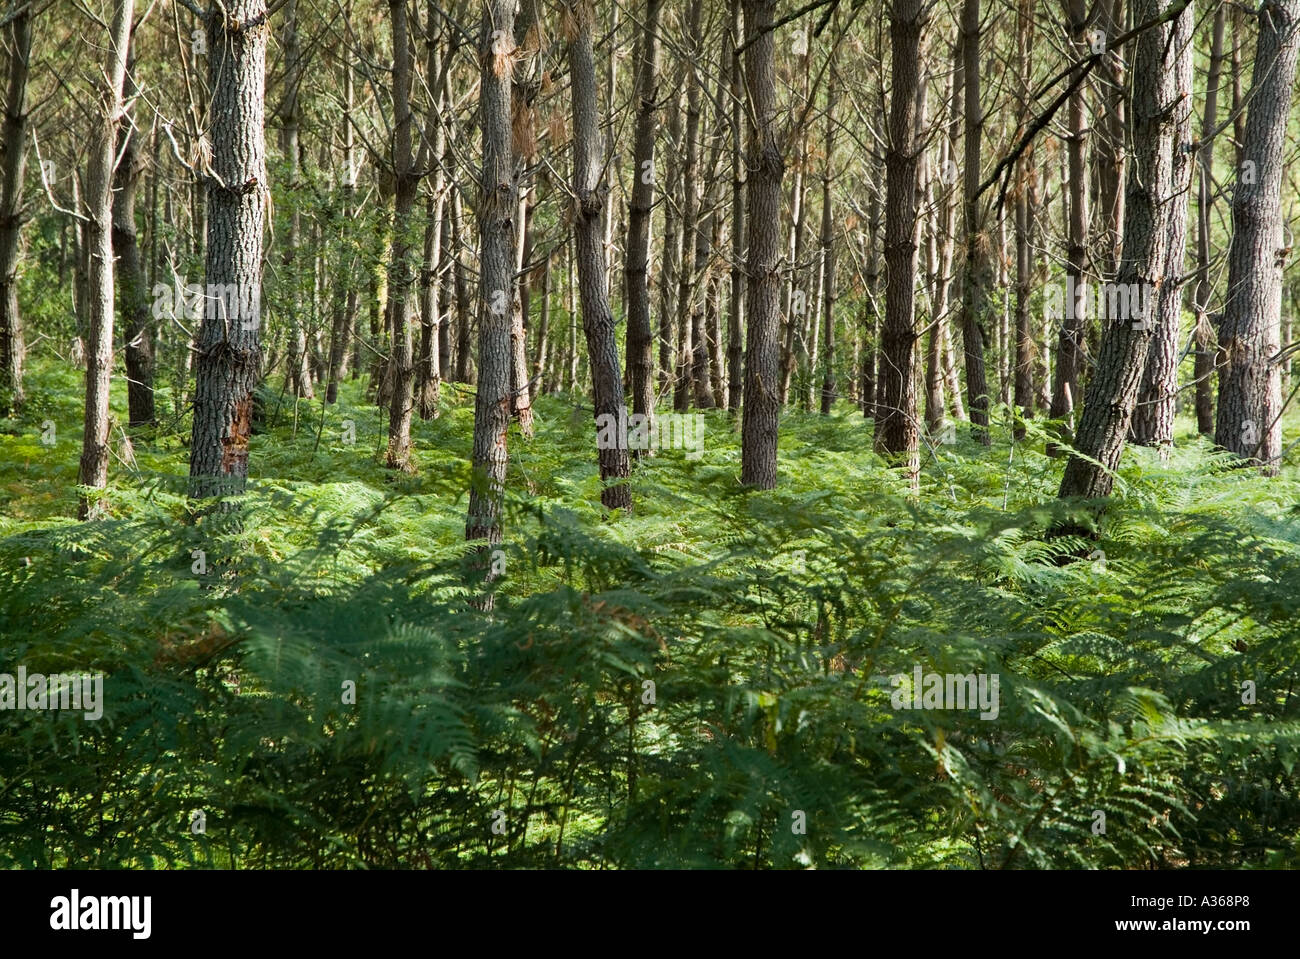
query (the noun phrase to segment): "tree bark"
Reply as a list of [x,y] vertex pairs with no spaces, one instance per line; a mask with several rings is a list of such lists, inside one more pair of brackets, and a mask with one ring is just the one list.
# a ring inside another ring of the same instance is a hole
[[627,313],[626,350],[633,414],[652,418],[655,404],[653,335],[650,304],[649,271],[651,223],[655,192],[655,145],[658,123],[658,96],[660,55],[659,26],[663,0],[646,0],[635,80],[637,110],[635,122],[633,163],[633,188],[630,207],[625,266]]
[[1175,19],[1172,40],[1175,52],[1173,67],[1178,96],[1174,109],[1172,178],[1174,191],[1169,201],[1168,219],[1166,280],[1156,301],[1155,327],[1131,428],[1134,442],[1157,447],[1166,458],[1173,439],[1181,326],[1188,207],[1193,169],[1193,107],[1192,20],[1189,15]]
[[[117,135],[123,112],[123,92],[128,59],[134,4],[133,0],[116,0],[109,38],[109,48],[95,116],[95,128],[91,141],[84,206],[89,263],[88,276],[88,330],[84,433],[78,480],[79,486],[102,490],[107,484],[110,432],[109,393],[113,360],[114,292],[114,269],[112,241],[112,179],[116,157]],[[100,501],[95,493],[83,493],[79,498],[79,519],[96,518],[100,513]]]
[[1300,44],[1300,0],[1266,0],[1259,10],[1259,26],[1251,94],[1244,132],[1242,161],[1233,195],[1233,235],[1228,258],[1228,291],[1219,339],[1226,356],[1221,374],[1215,443],[1241,457],[1258,463],[1264,475],[1276,475],[1280,469],[1282,404],[1279,361],[1282,270],[1290,247],[1284,238],[1280,199],[1285,141]]
[[2,140],[3,146],[3,182],[0,188],[0,416],[7,416],[21,409],[25,399],[23,380],[25,360],[25,341],[17,293],[17,273],[20,237],[24,213],[22,199],[26,167],[27,93],[32,37],[30,6],[23,6],[16,14],[8,29],[11,53],[9,61]]
[[[583,326],[588,349],[598,432],[598,457],[603,488],[601,499],[606,509],[632,509],[631,490],[625,479],[630,475],[628,450],[620,429],[625,412],[622,379],[615,336],[615,323],[609,303],[602,221],[609,187],[604,175],[606,164],[600,148],[600,115],[592,35],[592,11],[586,2],[570,3],[567,10],[574,30],[568,49],[572,82],[574,169],[574,224]],[[610,432],[619,433],[614,443],[599,443],[599,439]],[[613,430],[601,426],[609,423],[616,424]]]
[[1209,275],[1211,218],[1214,201],[1213,170],[1213,131],[1218,122],[1218,94],[1222,77],[1223,49],[1227,8],[1221,4],[1216,10],[1213,25],[1202,127],[1202,146],[1198,152],[1197,281],[1194,298],[1196,327],[1194,360],[1195,404],[1198,434],[1212,437],[1214,430],[1214,377],[1218,347],[1217,333],[1209,317],[1209,305],[1213,290]]
[[964,148],[964,217],[965,261],[963,274],[962,321],[961,328],[966,367],[967,401],[973,436],[986,446],[991,442],[988,430],[989,399],[985,366],[983,322],[989,308],[989,249],[978,192],[979,185],[983,119],[980,97],[980,0],[964,0],[961,25],[964,62],[965,131]]
[[[700,25],[703,3],[691,4],[686,41],[688,48],[686,71],[686,112],[683,177],[682,228],[683,239],[676,305],[677,325],[674,394],[674,409],[679,412],[689,409],[694,390],[693,333],[698,324],[696,302],[698,291],[698,279],[700,240],[704,227],[700,221],[699,170],[699,132],[701,115],[700,92],[701,82],[693,61],[702,54]],[[707,253],[707,236],[703,242]]]
[[747,328],[742,426],[742,483],[764,489],[775,488],[777,477],[777,448],[780,416],[778,316],[780,288],[780,194],[785,162],[777,139],[773,24],[776,0],[744,0],[744,19],[749,47],[746,52],[746,87],[752,122],[750,128],[748,198],[749,230]]
[[389,0],[394,52],[393,89],[394,138],[391,159],[395,190],[393,227],[388,273],[390,352],[388,367],[391,386],[386,467],[408,472],[412,467],[410,453],[410,429],[413,411],[413,390],[414,364],[412,327],[413,297],[413,265],[412,218],[420,176],[412,152],[413,115],[410,104],[412,70],[406,0]]
[[265,56],[269,30],[265,0],[237,0],[210,8],[207,21],[211,107],[212,176],[207,183],[207,234],[206,279],[208,290],[227,290],[239,301],[236,310],[227,310],[223,301],[209,298],[199,334],[190,465],[191,496],[197,499],[242,493],[247,481],[254,392],[261,376],[260,309],[264,223],[269,188],[265,160],[264,119]]
[[822,317],[824,325],[822,351],[823,372],[821,390],[820,415],[829,415],[835,398],[834,306],[836,301],[834,243],[834,219],[832,202],[833,156],[835,132],[834,108],[836,93],[834,68],[832,67],[828,80],[825,124],[822,224],[821,236],[822,254]]
[[879,387],[880,404],[876,412],[875,449],[882,454],[900,457],[909,480],[915,487],[919,469],[919,438],[915,376],[917,330],[915,326],[915,282],[918,258],[916,192],[918,161],[915,127],[919,78],[919,47],[925,8],[921,0],[892,0],[890,15],[892,85],[886,158],[886,213],[884,250],[887,272],[885,317],[882,330]]
[[[291,203],[283,262],[289,293],[288,303],[283,304],[291,319],[287,368],[287,391],[290,395],[309,399],[313,397],[312,373],[307,345],[307,329],[303,322],[299,296],[302,286],[298,261],[301,227],[300,204],[295,198]],[[281,135],[281,149],[288,168],[286,188],[292,193],[299,189],[300,163],[300,123],[299,90],[301,82],[301,48],[298,35],[297,0],[286,0],[283,42],[285,63],[284,94],[280,109]]]
[[[1167,21],[1145,31],[1137,38],[1133,66],[1132,118],[1134,151],[1127,184],[1123,245],[1117,280],[1121,287],[1136,294],[1137,305],[1130,296],[1127,309],[1106,317],[1095,372],[1088,386],[1074,446],[1082,455],[1068,458],[1060,490],[1060,497],[1101,498],[1110,494],[1129,428],[1152,337],[1150,302],[1156,299],[1165,282],[1173,180],[1175,109],[1179,94],[1173,65],[1177,52],[1171,43],[1174,27]],[[1170,10],[1171,0],[1137,0],[1134,19],[1140,24]],[[1184,7],[1180,16],[1191,18],[1190,4]]]
[[[137,240],[135,211],[137,186],[144,165],[138,147],[138,138],[128,116],[121,125],[119,157],[115,178],[115,193],[112,204],[112,247],[117,260],[116,273],[119,309],[124,321],[123,333],[128,390],[129,426],[136,427],[151,425],[155,422],[154,378],[154,335],[148,285]],[[133,57],[129,57],[123,96],[129,101],[137,95],[133,74]]]
[[[1079,81],[1068,101],[1068,174],[1069,178],[1066,295],[1056,354],[1054,389],[1050,414],[1053,419],[1066,420],[1073,417],[1075,404],[1080,396],[1080,385],[1084,361],[1084,344],[1088,319],[1084,305],[1088,301],[1081,295],[1088,283],[1088,187],[1086,166],[1088,130],[1085,96],[1087,87],[1078,77],[1083,68],[1079,66],[1071,76],[1071,82]],[[1088,11],[1084,0],[1066,0],[1067,32],[1072,45],[1067,48],[1072,56],[1082,50]],[[1055,447],[1049,445],[1048,454],[1055,453]],[[1063,439],[1070,442],[1067,429]]]
[[744,151],[742,128],[744,113],[744,81],[739,44],[744,34],[744,23],[741,0],[731,0],[731,29],[728,35],[728,48],[731,59],[730,91],[732,100],[731,119],[732,153],[731,157],[732,193],[730,296],[728,320],[727,387],[727,407],[732,410],[739,410],[743,401],[743,339],[746,278],[744,261],[746,228]]
[[512,146],[512,65],[515,0],[485,0],[479,45],[480,65],[480,119],[483,165],[479,206],[480,258],[479,318],[479,356],[472,463],[472,480],[466,532],[467,541],[501,542],[501,511],[508,458],[507,433],[511,417],[511,378],[510,305],[515,257],[515,234],[519,187]]

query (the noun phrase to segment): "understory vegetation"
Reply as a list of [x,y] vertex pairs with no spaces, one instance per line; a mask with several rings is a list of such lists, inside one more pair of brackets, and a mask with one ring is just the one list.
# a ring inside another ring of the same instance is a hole
[[[0,726],[0,867],[700,867],[1125,868],[1300,866],[1297,678],[1300,536],[1295,469],[1271,479],[1236,467],[1184,422],[1169,461],[1140,446],[1126,450],[1113,499],[1079,513],[1056,499],[1061,460],[1046,458],[1043,420],[1015,442],[1010,410],[995,410],[991,451],[959,429],[956,443],[925,449],[918,496],[871,451],[871,424],[846,402],[827,417],[792,412],[781,425],[779,489],[760,493],[740,486],[737,421],[709,411],[703,457],[666,449],[633,469],[635,514],[604,517],[590,449],[591,410],[580,397],[539,396],[534,440],[511,440],[504,534],[490,613],[463,533],[474,397],[449,383],[441,419],[413,423],[415,474],[383,471],[384,423],[353,380],[335,406],[265,394],[250,457],[258,466],[234,522],[185,497],[188,431],[163,414],[157,431],[136,434],[133,464],[113,463],[104,520],[75,522],[81,374],[44,360],[29,370],[29,400],[20,417],[0,421],[0,661],[46,672],[103,670],[104,714],[98,723],[58,710],[11,712]],[[998,674],[1002,701],[996,722],[971,711],[893,709],[890,677],[924,671]],[[1065,521],[1094,528],[1090,537],[1048,537]],[[113,409],[124,416],[125,388],[114,381]]]

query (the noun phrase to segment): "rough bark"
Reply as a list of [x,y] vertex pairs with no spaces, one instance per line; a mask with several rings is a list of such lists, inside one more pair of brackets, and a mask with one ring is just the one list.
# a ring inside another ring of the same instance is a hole
[[983,125],[982,106],[980,100],[980,0],[963,0],[961,25],[964,62],[964,160],[963,167],[965,260],[963,274],[961,330],[964,351],[968,409],[974,438],[987,446],[990,442],[988,423],[989,398],[986,377],[983,323],[989,308],[989,252],[981,202],[978,195]]
[[732,103],[730,118],[732,145],[731,163],[732,191],[730,298],[728,318],[727,387],[727,407],[737,411],[743,402],[743,338],[746,277],[744,263],[746,226],[744,150],[742,129],[744,100],[744,82],[739,44],[744,34],[744,24],[741,0],[731,0],[731,29],[728,36],[728,46],[731,63],[730,88]]
[[917,331],[915,327],[915,282],[918,258],[916,192],[918,161],[915,130],[919,76],[919,46],[925,8],[921,0],[893,0],[890,11],[892,93],[890,100],[886,165],[885,258],[887,271],[885,319],[882,327],[879,381],[879,404],[876,414],[875,449],[885,455],[898,456],[911,482],[916,483],[919,466],[919,438],[915,376]]
[[268,193],[264,133],[265,58],[269,31],[265,0],[239,0],[225,5],[214,4],[207,17],[212,161],[212,175],[207,182],[207,232],[206,281],[208,288],[229,290],[238,301],[238,308],[228,311],[222,299],[208,299],[199,335],[190,466],[191,496],[204,498],[242,493],[248,474],[254,391],[261,374],[260,305],[264,225]]
[[406,471],[411,468],[410,447],[410,429],[413,411],[414,362],[412,324],[413,304],[413,263],[412,218],[420,177],[412,151],[413,116],[410,104],[412,70],[406,0],[389,0],[394,52],[393,85],[394,136],[391,160],[395,191],[393,228],[388,271],[388,302],[390,342],[388,373],[390,380],[388,441],[386,467]]
[[442,67],[441,17],[430,10],[426,27],[426,82],[433,87],[426,120],[426,135],[432,136],[432,154],[437,158],[430,191],[426,199],[426,218],[423,248],[423,268],[420,276],[421,334],[415,387],[418,413],[423,421],[439,416],[440,388],[442,374],[440,342],[443,323],[443,305],[441,297],[442,245],[446,203],[446,166],[441,162],[445,156],[447,144],[446,127],[441,121],[446,93]]
[[[154,383],[154,337],[148,284],[137,239],[135,210],[137,188],[143,165],[135,129],[128,116],[121,125],[119,154],[112,207],[112,247],[117,260],[116,271],[118,305],[123,321],[123,337],[128,391],[129,425],[135,427],[151,425],[155,420]],[[129,101],[138,94],[133,80],[133,57],[128,60],[124,97]]]
[[511,418],[511,391],[510,294],[513,284],[518,186],[511,135],[513,29],[516,0],[486,0],[480,36],[480,121],[483,164],[479,202],[480,266],[479,307],[479,356],[472,463],[472,478],[466,532],[467,541],[484,540],[490,545],[501,542],[501,509],[508,458],[507,433]]
[[17,273],[20,235],[24,213],[22,199],[26,164],[27,94],[32,36],[30,6],[22,6],[8,28],[10,46],[2,138],[3,150],[3,181],[0,185],[0,417],[20,410],[24,401],[23,377],[25,361],[25,341],[17,293]]
[[777,477],[777,449],[780,411],[778,335],[780,282],[780,194],[785,162],[777,139],[773,25],[776,0],[744,0],[744,16],[747,38],[745,80],[751,116],[748,193],[749,230],[746,356],[742,422],[742,483],[764,489],[775,488]]
[[[1173,66],[1177,53],[1171,42],[1172,25],[1166,21],[1138,36],[1133,62],[1132,122],[1134,150],[1127,183],[1123,244],[1117,279],[1118,283],[1154,300],[1166,281],[1166,258],[1171,194],[1173,189],[1174,109],[1179,93]],[[1130,309],[1105,319],[1095,372],[1088,385],[1074,445],[1082,455],[1068,458],[1060,489],[1060,497],[1096,498],[1109,496],[1129,428],[1152,336],[1150,319],[1130,303]],[[1133,16],[1141,23],[1164,13],[1173,5],[1167,0],[1138,0]],[[1189,7],[1181,15],[1192,16]]]
[[633,162],[633,187],[630,206],[625,265],[627,309],[626,351],[633,414],[650,417],[654,412],[654,356],[649,281],[650,235],[655,193],[655,142],[658,124],[658,99],[660,48],[658,32],[663,0],[646,0],[642,17],[642,32],[635,78],[636,104]]
[[[694,392],[693,335],[698,324],[697,309],[700,238],[705,228],[700,216],[699,163],[699,133],[701,117],[700,92],[701,83],[693,61],[699,57],[701,48],[700,25],[703,4],[691,4],[686,42],[689,46],[689,61],[686,67],[686,109],[683,176],[682,223],[683,241],[676,302],[677,325],[674,394],[674,409],[680,412],[688,409]],[[707,235],[703,243],[707,255]]]
[[[290,396],[313,398],[312,374],[307,343],[307,330],[298,299],[302,284],[298,265],[301,236],[300,203],[291,202],[283,261],[283,265],[290,292],[289,302],[285,305],[291,321],[289,334],[286,389]],[[287,165],[287,188],[291,193],[299,188],[300,166],[300,130],[301,116],[299,96],[301,82],[302,54],[298,33],[297,0],[286,0],[283,42],[285,64],[284,93],[279,110],[281,151]]]
[[[584,2],[569,5],[568,12],[574,26],[568,49],[572,83],[573,145],[574,149],[574,233],[576,241],[580,299],[594,393],[594,410],[597,421],[620,423],[625,414],[623,388],[615,335],[615,323],[609,303],[602,220],[609,186],[604,175],[606,164],[600,145],[600,115],[592,34],[592,12]],[[625,479],[630,475],[628,451],[621,435],[615,443],[598,444],[598,457],[603,488],[601,499],[606,509],[632,509],[631,490]]]
[[[1086,166],[1088,136],[1086,100],[1086,85],[1079,79],[1080,65],[1071,77],[1071,82],[1079,81],[1068,101],[1068,203],[1066,293],[1067,301],[1058,336],[1051,418],[1063,420],[1072,417],[1079,394],[1084,362],[1084,343],[1088,318],[1081,306],[1086,301],[1074,294],[1085,289],[1088,282],[1088,208],[1089,194]],[[1085,0],[1066,0],[1067,32],[1072,42],[1071,56],[1082,51],[1087,14]]]
[[1198,152],[1197,245],[1197,283],[1194,296],[1196,329],[1194,358],[1195,406],[1198,433],[1212,437],[1214,430],[1214,376],[1218,346],[1217,334],[1209,317],[1209,306],[1212,293],[1212,284],[1209,277],[1211,218],[1214,201],[1213,168],[1213,131],[1218,122],[1218,97],[1223,65],[1223,47],[1227,8],[1221,4],[1216,10],[1211,32],[1212,36],[1202,123],[1202,145]]
[[1266,475],[1276,475],[1281,463],[1281,386],[1279,361],[1282,273],[1289,246],[1284,238],[1280,194],[1286,133],[1300,44],[1300,0],[1267,0],[1260,9],[1254,72],[1243,141],[1242,160],[1233,196],[1233,235],[1228,258],[1228,289],[1219,339],[1226,357],[1221,373],[1215,443],[1241,457],[1255,462]]
[[[114,269],[112,241],[112,179],[116,157],[117,135],[123,112],[123,91],[128,59],[134,0],[117,0],[108,38],[108,53],[101,83],[96,91],[100,100],[94,115],[95,127],[90,142],[86,189],[82,213],[85,218],[88,258],[88,332],[84,430],[78,482],[81,487],[104,489],[107,484],[110,431],[109,392],[113,359],[114,296]],[[79,499],[79,519],[94,518],[101,510],[96,493],[83,493]]]
[[1174,51],[1173,68],[1178,97],[1174,106],[1174,116],[1172,177],[1174,190],[1168,205],[1166,280],[1156,301],[1155,327],[1131,428],[1134,441],[1142,445],[1157,446],[1165,457],[1173,440],[1181,327],[1187,221],[1194,153],[1192,128],[1193,110],[1192,18],[1188,10],[1174,21],[1172,36]]

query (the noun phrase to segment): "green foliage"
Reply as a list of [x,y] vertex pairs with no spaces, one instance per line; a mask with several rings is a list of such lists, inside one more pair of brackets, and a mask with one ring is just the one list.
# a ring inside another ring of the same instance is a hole
[[[695,462],[670,449],[642,462],[633,479],[636,515],[602,518],[588,413],[555,396],[538,399],[537,439],[512,441],[503,575],[490,616],[471,605],[484,589],[463,539],[473,401],[448,388],[442,418],[414,424],[418,475],[389,477],[382,469],[383,422],[350,382],[338,407],[305,402],[272,411],[252,447],[255,480],[233,524],[184,500],[185,434],[137,440],[135,471],[114,463],[107,521],[74,524],[77,410],[69,373],[38,365],[31,374],[32,407],[0,428],[0,671],[104,671],[104,718],[49,711],[0,712],[0,866],[478,867],[1135,867],[1300,865],[1297,680],[1300,532],[1293,476],[1263,481],[1188,438],[1166,463],[1140,448],[1125,455],[1120,490],[1094,540],[1048,539],[1045,531],[1070,516],[1054,498],[1060,463],[1043,457],[1041,423],[1019,444],[999,425],[991,452],[967,440],[927,450],[919,498],[871,453],[870,425],[848,409],[783,422],[780,489],[762,494],[741,489],[735,421],[709,412],[705,455]],[[890,677],[923,672],[998,674],[1000,712],[892,709]],[[40,445],[39,422],[59,422],[59,443]],[[343,420],[356,422],[356,445],[343,442]],[[205,832],[190,832],[194,810],[204,811]],[[1245,680],[1256,684],[1256,702],[1242,703]]]

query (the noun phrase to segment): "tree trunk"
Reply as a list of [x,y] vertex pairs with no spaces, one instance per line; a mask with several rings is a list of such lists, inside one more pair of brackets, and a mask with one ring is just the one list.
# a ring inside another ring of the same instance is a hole
[[472,463],[472,480],[465,538],[495,544],[501,541],[501,511],[508,458],[507,433],[511,417],[511,379],[510,306],[515,256],[515,232],[519,190],[511,137],[513,28],[516,0],[486,0],[479,43],[480,66],[480,118],[483,164],[479,205],[480,259],[479,321],[479,356]]
[[[1101,62],[1103,115],[1097,149],[1094,153],[1097,170],[1099,227],[1095,245],[1100,252],[1100,272],[1108,279],[1115,274],[1122,240],[1125,195],[1123,188],[1128,150],[1126,144],[1126,110],[1127,88],[1124,57],[1120,51],[1108,47]],[[1125,29],[1125,0],[1101,0],[1097,26],[1103,38],[1115,38]]]
[[261,372],[260,318],[263,236],[268,191],[264,135],[265,55],[269,30],[265,0],[238,0],[223,6],[213,6],[208,15],[208,49],[227,53],[209,58],[210,111],[213,177],[207,185],[207,238],[206,281],[209,289],[228,291],[238,298],[238,308],[232,313],[210,298],[199,333],[190,466],[191,496],[201,498],[242,493],[247,477],[254,394]]
[[420,176],[412,154],[412,135],[413,119],[410,103],[412,76],[411,51],[408,33],[406,0],[390,0],[394,56],[393,85],[394,140],[391,160],[395,191],[394,217],[388,275],[388,313],[390,340],[389,374],[391,386],[386,466],[391,469],[410,471],[410,429],[413,411],[413,384],[414,366],[412,324],[413,249],[411,223]]
[[[123,334],[128,387],[129,425],[135,427],[150,425],[155,421],[154,385],[154,337],[148,286],[137,241],[135,211],[137,186],[143,166],[134,129],[129,122],[124,122],[119,135],[122,140],[116,173],[113,206],[112,246],[117,260],[117,280],[119,307],[123,318]],[[137,92],[132,72],[134,64],[132,57],[128,63],[124,95],[129,100],[135,97]]]
[[[341,219],[342,247],[340,256],[348,277],[354,276],[358,265],[355,243],[349,241],[348,233],[351,229],[355,213],[355,186],[356,174],[354,130],[352,117],[354,94],[352,67],[351,61],[343,64],[344,110],[340,133],[343,144],[343,163],[344,171]],[[358,299],[355,283],[336,280],[334,287],[335,302],[331,336],[331,349],[325,402],[332,404],[336,402],[339,384],[344,375],[352,342],[357,313]],[[354,375],[359,364],[353,363]]]
[[746,227],[744,150],[742,133],[744,82],[739,45],[744,34],[744,24],[741,0],[731,0],[731,29],[728,35],[728,47],[731,60],[730,90],[732,99],[731,118],[732,153],[731,157],[732,195],[730,296],[728,320],[727,387],[727,407],[732,410],[740,410],[743,398],[743,336],[746,277],[744,264]]
[[[1088,283],[1088,188],[1086,168],[1087,140],[1088,134],[1085,97],[1086,85],[1079,81],[1068,101],[1068,173],[1069,179],[1067,257],[1065,305],[1056,353],[1055,376],[1051,413],[1052,418],[1062,420],[1072,417],[1075,403],[1080,396],[1080,384],[1084,360],[1084,343],[1088,320],[1083,293]],[[1072,57],[1081,50],[1088,15],[1084,0],[1066,0],[1067,32],[1072,43],[1068,49]],[[1078,66],[1070,81],[1075,82],[1083,68]],[[1071,439],[1067,433],[1063,438],[1068,443]],[[1049,455],[1056,449],[1049,445]]]
[[877,411],[875,447],[880,454],[900,456],[909,481],[916,486],[919,468],[919,438],[915,376],[917,332],[915,326],[915,283],[918,257],[916,194],[918,162],[915,125],[919,79],[919,46],[925,8],[921,0],[892,0],[890,14],[892,87],[886,158],[885,260],[887,269],[886,308],[882,334],[880,369],[880,407]]
[[1265,475],[1277,475],[1281,463],[1281,387],[1278,360],[1283,268],[1290,245],[1283,235],[1280,194],[1286,133],[1300,44],[1300,0],[1267,0],[1260,9],[1255,64],[1243,143],[1243,159],[1233,196],[1233,237],[1229,252],[1228,289],[1220,337],[1226,360],[1221,374],[1215,443],[1239,456],[1257,462]]
[[[307,330],[303,322],[299,296],[302,285],[299,274],[298,254],[300,243],[300,204],[295,200],[291,204],[283,263],[289,293],[288,302],[283,304],[291,319],[287,374],[287,392],[291,395],[310,399],[313,395],[312,377],[307,345]],[[297,0],[286,0],[283,45],[285,63],[284,94],[280,110],[281,132],[281,149],[288,167],[288,182],[286,186],[291,194],[299,188],[300,162],[299,132],[300,124],[299,91],[301,80],[301,50],[298,34]]]
[[[112,183],[119,125],[122,119],[124,82],[127,69],[134,5],[133,0],[117,0],[109,36],[109,49],[95,117],[95,131],[91,136],[84,207],[89,262],[88,275],[88,331],[84,429],[78,484],[100,490],[107,486],[110,432],[109,393],[113,359],[114,293],[114,268],[112,242]],[[81,494],[78,513],[80,520],[99,516],[100,504],[95,494]]]
[[[1132,118],[1134,151],[1127,187],[1123,245],[1117,280],[1126,295],[1121,305],[1118,293],[1105,321],[1095,372],[1088,386],[1074,446],[1083,455],[1068,459],[1060,490],[1060,497],[1108,497],[1128,432],[1149,349],[1154,300],[1165,283],[1171,203],[1176,99],[1180,96],[1173,67],[1177,52],[1171,44],[1173,28],[1167,21],[1145,31],[1137,38],[1133,66]],[[1133,16],[1140,24],[1166,13],[1183,0],[1138,0]],[[1193,12],[1188,4],[1179,16],[1190,18]]]
[[[423,252],[423,267],[420,280],[421,316],[421,336],[416,387],[418,413],[422,420],[434,419],[439,415],[440,389],[442,374],[440,342],[443,323],[441,294],[442,242],[446,203],[446,167],[438,161],[435,165],[432,187],[426,201],[426,219]],[[440,161],[446,156],[447,137],[442,115],[446,93],[442,75],[441,18],[431,10],[426,27],[426,82],[431,85],[431,101],[426,122],[427,134],[432,134],[432,154]]]
[[[686,113],[683,178],[682,227],[683,238],[676,307],[677,319],[674,396],[674,409],[679,412],[689,409],[694,388],[693,335],[698,324],[697,301],[700,244],[704,227],[700,220],[699,178],[700,79],[693,62],[702,52],[700,25],[703,3],[691,4],[686,42],[688,47],[686,70]],[[707,256],[707,236],[704,237],[704,251]]]
[[748,198],[749,230],[747,328],[742,426],[742,483],[764,489],[775,488],[777,477],[777,448],[780,416],[778,316],[780,288],[780,199],[784,162],[775,127],[776,104],[773,25],[776,0],[744,0],[744,18],[748,47],[745,55],[747,96],[753,114],[750,132]]
[[961,29],[963,40],[965,109],[964,199],[965,262],[963,276],[962,321],[961,329],[966,365],[967,403],[974,437],[985,445],[989,445],[988,418],[989,400],[985,368],[983,323],[989,307],[989,256],[978,192],[979,185],[983,119],[980,98],[980,0],[963,0]]
[[1155,326],[1131,427],[1134,441],[1143,445],[1159,447],[1162,457],[1167,457],[1173,438],[1181,325],[1188,204],[1193,170],[1192,99],[1193,88],[1192,35],[1193,22],[1189,15],[1175,20],[1172,42],[1175,54],[1173,68],[1179,97],[1174,108],[1173,152],[1172,173],[1174,192],[1169,202],[1165,281],[1156,300]]
[[1209,305],[1213,289],[1209,278],[1211,217],[1214,200],[1213,171],[1213,131],[1218,121],[1218,93],[1222,76],[1223,46],[1227,8],[1221,4],[1216,10],[1212,28],[1212,37],[1202,127],[1202,146],[1199,152],[1197,238],[1197,284],[1195,292],[1195,347],[1194,358],[1195,404],[1198,433],[1212,437],[1214,430],[1214,377],[1218,347],[1217,334],[1209,317]]
[[654,413],[654,357],[649,282],[650,234],[655,191],[655,142],[658,124],[658,99],[660,48],[658,33],[663,0],[646,0],[635,81],[637,111],[635,121],[633,167],[633,188],[630,207],[625,266],[627,309],[626,352],[634,415],[652,417]]
[[474,307],[469,284],[467,259],[469,255],[464,238],[464,216],[463,201],[459,191],[454,191],[452,198],[452,225],[455,249],[454,273],[457,325],[456,371],[455,378],[458,383],[472,385],[477,382],[477,371],[473,360],[471,311]]
[[0,191],[0,416],[7,416],[21,409],[25,398],[23,384],[25,357],[25,341],[17,294],[17,271],[23,212],[22,198],[25,176],[28,113],[26,96],[32,38],[30,6],[25,5],[15,15],[9,27],[10,53],[3,128],[3,182]]
[[[658,328],[659,346],[658,381],[660,394],[664,393],[676,380],[673,340],[673,316],[675,312],[673,293],[682,265],[684,231],[678,222],[679,218],[672,202],[664,202],[664,239],[659,290],[659,323]],[[680,86],[675,108],[671,110],[668,134],[667,183],[677,183],[681,174],[680,150],[682,137],[682,120]]]
[[[600,114],[592,36],[591,9],[584,3],[570,3],[567,11],[575,30],[568,47],[572,84],[574,171],[574,232],[576,237],[580,297],[593,386],[600,472],[604,487],[601,498],[605,508],[631,510],[631,490],[626,481],[630,473],[627,445],[620,426],[626,413],[615,333],[615,323],[609,303],[602,223],[608,184],[604,178],[605,159],[600,148]],[[603,442],[616,432],[615,442]]]

